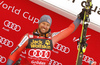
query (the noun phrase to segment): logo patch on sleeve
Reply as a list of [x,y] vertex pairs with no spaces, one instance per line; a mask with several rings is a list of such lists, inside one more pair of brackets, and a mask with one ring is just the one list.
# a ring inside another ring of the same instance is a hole
[[20,47],[28,40],[28,36],[25,36],[22,40],[18,46]]
[[29,35],[29,38],[33,38],[33,35]]

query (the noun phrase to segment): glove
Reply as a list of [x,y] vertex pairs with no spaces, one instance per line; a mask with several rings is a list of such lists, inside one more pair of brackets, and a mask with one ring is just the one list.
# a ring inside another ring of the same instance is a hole
[[84,12],[87,11],[84,7],[81,12],[78,14],[78,18],[82,20],[83,20],[84,16]]
[[94,62],[90,65],[96,65],[96,62]]
[[12,65],[14,61],[13,61],[10,59],[9,58],[6,65]]
[[19,58],[14,65],[19,65],[21,62],[20,63],[21,59],[22,58]]
[[96,61],[92,62],[94,61],[90,61],[89,65],[96,65]]

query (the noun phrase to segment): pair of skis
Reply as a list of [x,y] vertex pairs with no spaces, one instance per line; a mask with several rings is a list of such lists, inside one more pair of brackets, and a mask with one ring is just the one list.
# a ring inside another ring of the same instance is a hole
[[78,42],[78,53],[76,63],[76,65],[82,65],[83,53],[86,51],[87,43],[86,44],[87,39],[86,38],[87,28],[90,21],[89,16],[91,13],[92,4],[92,0],[87,0],[85,4],[85,7],[83,7],[87,10],[84,12],[84,16],[82,26],[81,36],[79,41]]

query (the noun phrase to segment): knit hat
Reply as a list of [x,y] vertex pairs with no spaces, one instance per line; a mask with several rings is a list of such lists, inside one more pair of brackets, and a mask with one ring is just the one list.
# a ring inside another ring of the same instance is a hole
[[38,24],[40,24],[42,22],[48,22],[50,25],[51,27],[52,20],[50,16],[48,15],[43,15],[40,19]]

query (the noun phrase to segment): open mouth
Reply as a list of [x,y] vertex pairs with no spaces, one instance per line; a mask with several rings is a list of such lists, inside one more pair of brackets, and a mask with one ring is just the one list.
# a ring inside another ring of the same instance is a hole
[[42,30],[45,31],[47,30],[43,28]]

